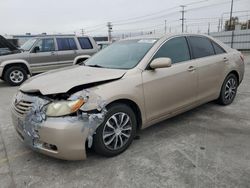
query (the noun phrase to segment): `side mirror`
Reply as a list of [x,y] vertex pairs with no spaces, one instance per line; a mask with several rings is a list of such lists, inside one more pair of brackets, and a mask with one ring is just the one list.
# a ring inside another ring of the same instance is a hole
[[40,51],[40,47],[39,46],[35,46],[33,50],[34,53],[36,53]]
[[163,68],[171,67],[172,63],[172,60],[169,58],[157,58],[153,60],[150,64],[150,68],[154,69]]

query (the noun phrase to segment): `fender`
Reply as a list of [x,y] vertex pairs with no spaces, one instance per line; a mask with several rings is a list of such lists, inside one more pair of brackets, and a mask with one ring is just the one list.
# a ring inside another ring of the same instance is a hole
[[0,66],[1,67],[4,69],[5,66],[15,64],[22,64],[26,66],[28,70],[28,73],[31,75],[32,74],[31,69],[29,64],[26,60],[20,59],[16,59],[12,60],[7,60],[2,62]]
[[88,55],[82,55],[75,57],[75,58],[73,62],[73,65],[76,65],[78,60],[81,59],[88,59],[92,56]]

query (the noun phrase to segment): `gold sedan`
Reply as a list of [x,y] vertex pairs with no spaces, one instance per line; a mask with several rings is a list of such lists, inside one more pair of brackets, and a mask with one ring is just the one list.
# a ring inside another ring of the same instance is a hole
[[191,34],[170,34],[163,36],[145,36],[118,41],[98,53],[82,64],[67,68],[61,69],[33,77],[26,81],[20,88],[12,103],[12,119],[19,137],[22,141],[36,151],[58,158],[69,160],[78,160],[86,158],[85,147],[93,147],[97,153],[107,156],[115,156],[126,150],[132,142],[138,129],[142,129],[210,101],[216,100],[223,105],[228,105],[232,103],[237,93],[237,89],[243,78],[244,72],[244,60],[241,53],[208,36]]

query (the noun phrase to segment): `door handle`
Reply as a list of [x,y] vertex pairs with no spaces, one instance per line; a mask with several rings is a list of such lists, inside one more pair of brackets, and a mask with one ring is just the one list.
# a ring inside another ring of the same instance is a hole
[[55,52],[51,52],[51,55],[55,55]]
[[193,66],[190,66],[188,69],[189,72],[192,72],[196,70],[197,69]]
[[228,62],[230,60],[226,57],[224,57],[223,60],[224,62]]

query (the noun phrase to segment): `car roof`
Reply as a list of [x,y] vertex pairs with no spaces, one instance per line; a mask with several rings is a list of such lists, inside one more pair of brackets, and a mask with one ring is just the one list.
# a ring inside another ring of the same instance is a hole
[[75,37],[88,37],[89,39],[89,36],[84,36],[70,35],[43,35],[34,37],[32,37],[38,39],[43,38],[58,37],[62,38]]
[[166,33],[168,34],[154,35],[155,34],[151,35],[144,35],[133,37],[127,38],[123,40],[133,40],[148,39],[156,39],[169,38],[177,36],[194,36],[209,37],[210,39],[210,36],[204,34],[200,34],[186,33]]

